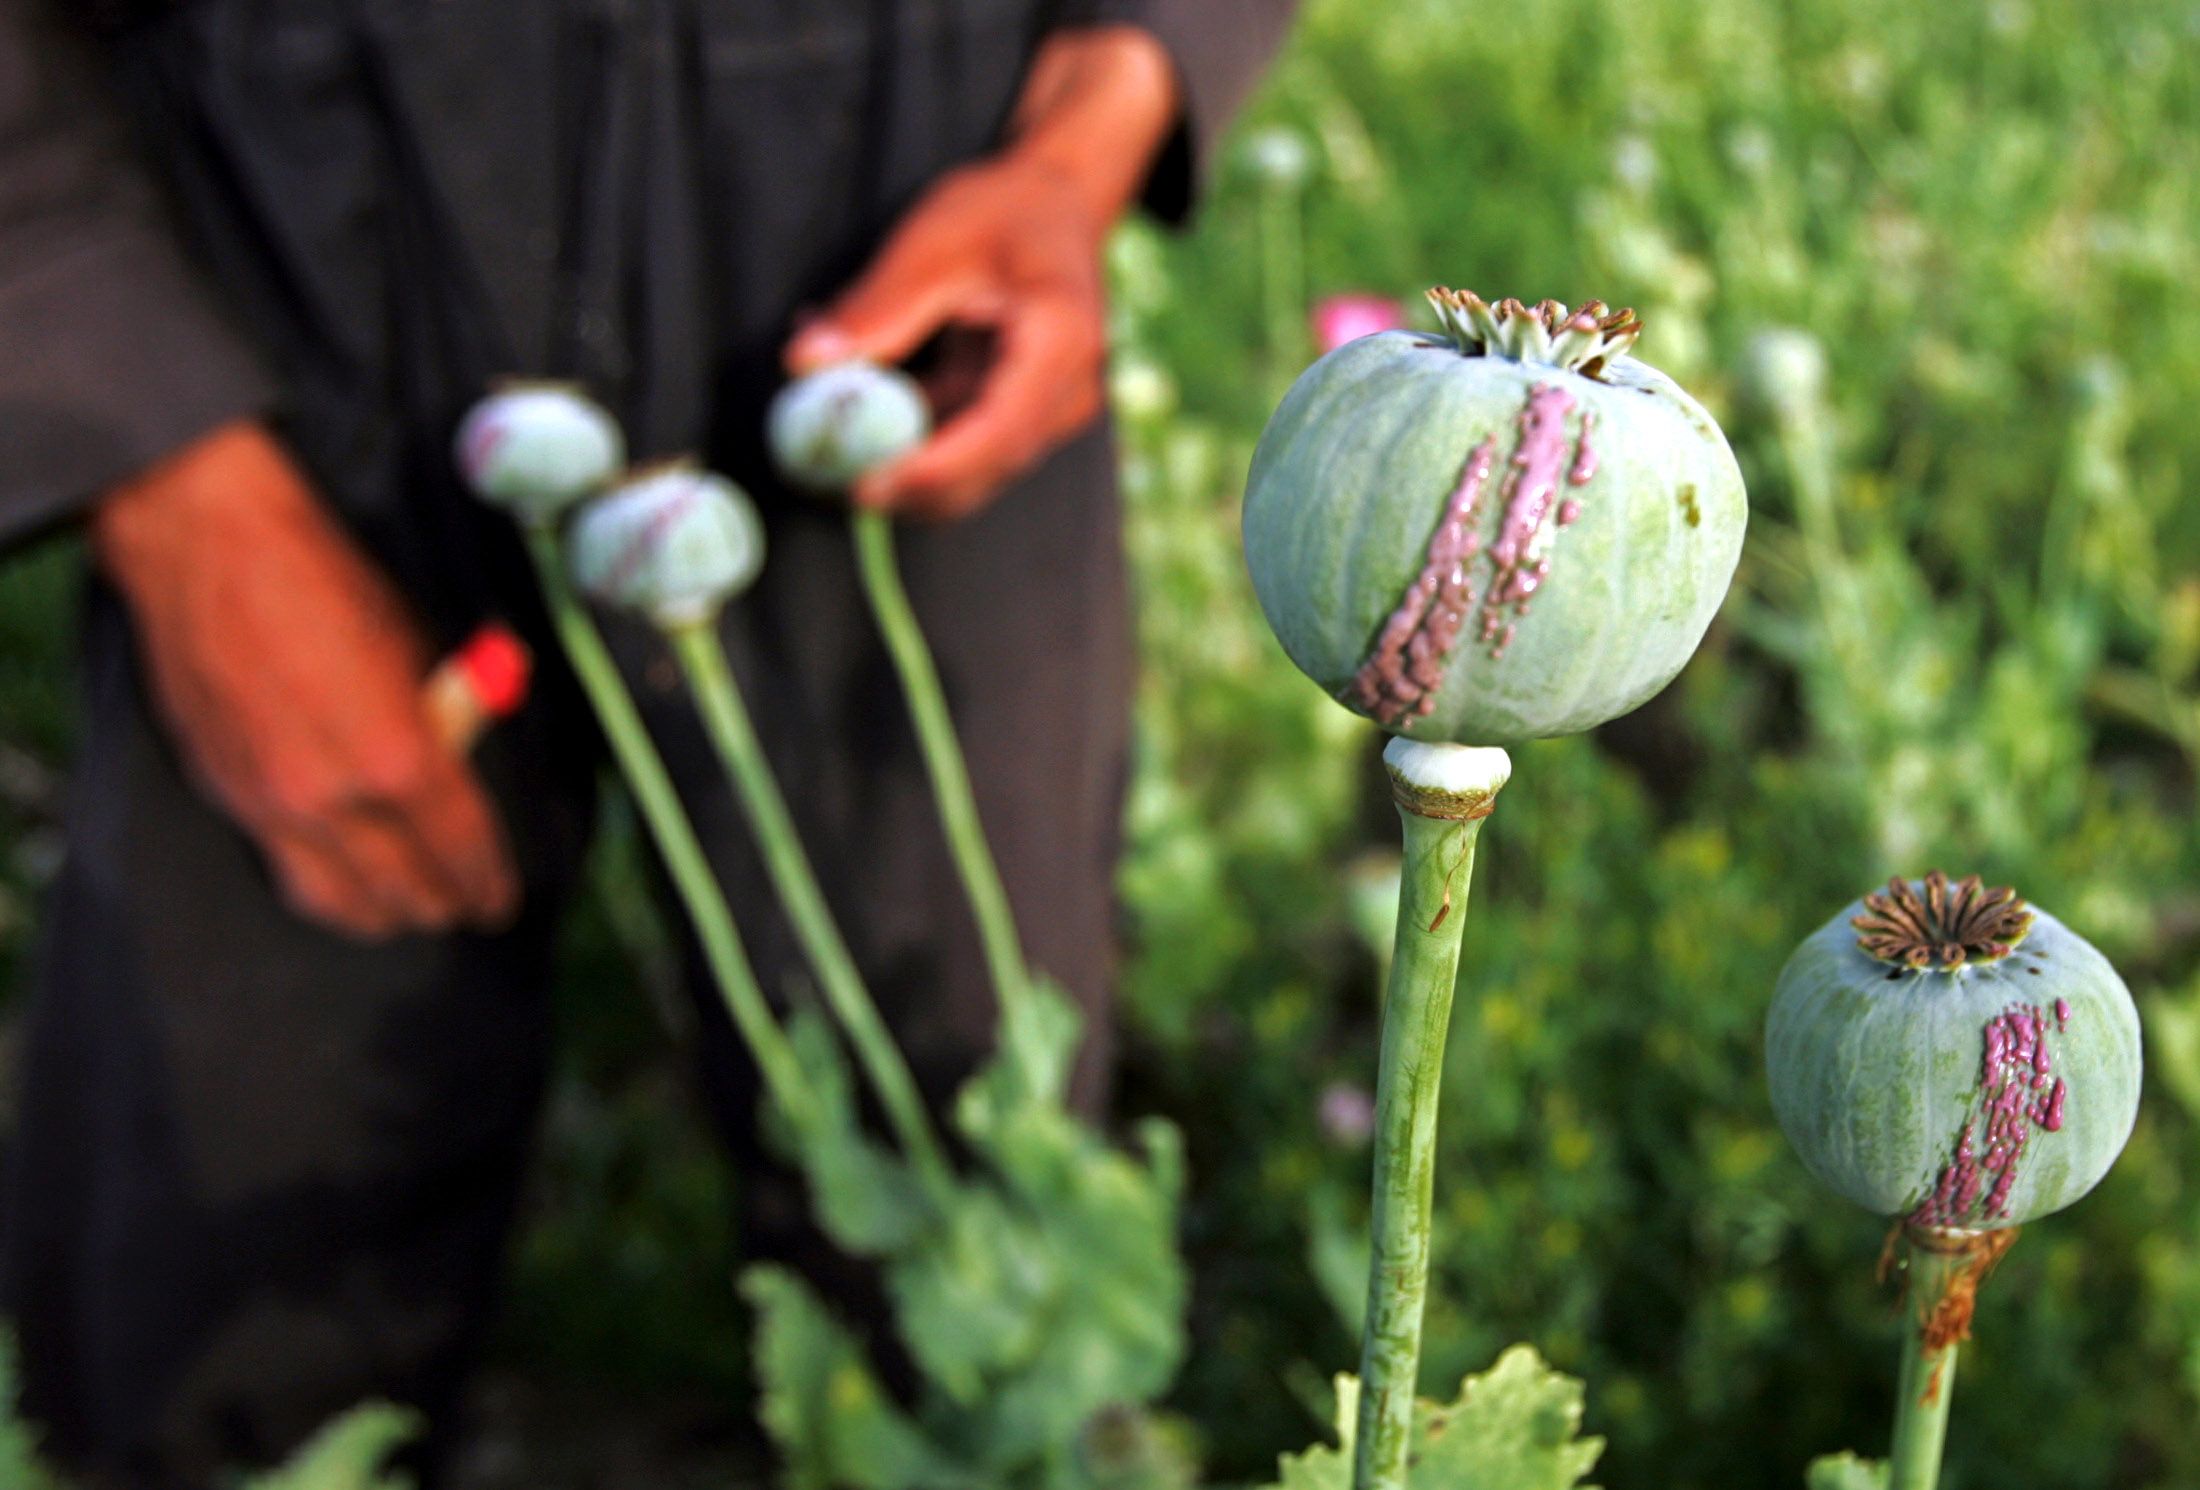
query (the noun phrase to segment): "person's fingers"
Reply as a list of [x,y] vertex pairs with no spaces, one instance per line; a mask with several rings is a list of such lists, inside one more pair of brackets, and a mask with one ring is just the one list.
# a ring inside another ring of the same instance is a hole
[[519,889],[509,850],[485,790],[463,761],[451,755],[438,760],[402,801],[402,824],[417,849],[456,890],[459,918],[480,926],[498,926],[508,922],[517,906]]
[[932,241],[935,236],[920,225],[897,235],[844,293],[795,333],[784,354],[788,370],[797,376],[855,357],[889,365],[904,361],[952,317],[989,320],[999,307],[988,303],[988,278],[984,262]]
[[360,881],[341,857],[324,846],[318,833],[302,828],[264,829],[254,832],[271,870],[279,896],[290,909],[301,917],[358,939],[379,940],[397,932],[400,922],[394,907]]
[[349,798],[315,794],[307,812],[290,811],[252,829],[274,867],[286,900],[305,914],[357,936],[382,937],[402,930],[440,931],[464,922],[493,927],[508,922],[517,901],[516,875],[485,795],[466,775],[455,769],[423,779],[399,797],[364,788]]
[[404,813],[389,802],[363,800],[339,815],[328,827],[327,842],[353,876],[393,913],[401,930],[442,932],[458,924],[463,900],[459,888],[443,866],[421,848]]
[[425,711],[412,696],[387,709],[372,730],[362,730],[352,739],[358,805],[388,824],[407,851],[401,860],[385,860],[394,874],[411,870],[410,882],[430,886],[435,894],[423,908],[433,916],[422,925],[446,926],[459,919],[490,924],[508,917],[516,896],[513,872],[495,816],[469,766],[437,741]]
[[1096,415],[1100,409],[1104,344],[1097,316],[1083,299],[1059,295],[1028,298],[999,329],[999,355],[972,404],[913,451],[860,481],[851,494],[856,503],[922,517],[955,517],[984,501]]
[[996,448],[991,458],[975,460],[962,469],[935,472],[905,481],[882,498],[874,498],[875,504],[905,519],[928,522],[954,522],[986,506],[1012,483],[1042,463],[1049,454],[1088,425],[1098,411],[1098,400],[1070,396],[1032,429],[1030,439]]
[[[445,791],[434,774],[454,764],[433,740],[415,702],[407,698],[402,706],[359,721],[348,735],[325,737],[299,748],[299,741],[274,762],[262,780],[261,840],[273,853],[273,837],[305,844],[338,870],[357,894],[346,898],[325,872],[312,885],[322,899],[340,897],[338,925],[363,934],[444,929],[473,914],[478,900],[486,917],[501,891],[492,871],[485,874],[463,856],[448,864],[413,820],[426,814],[418,804]],[[492,826],[487,831],[488,853],[502,854]],[[360,911],[350,901],[370,902],[375,913]]]

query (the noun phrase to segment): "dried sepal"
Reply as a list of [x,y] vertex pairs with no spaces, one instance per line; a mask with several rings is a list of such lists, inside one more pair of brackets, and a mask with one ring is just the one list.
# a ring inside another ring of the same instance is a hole
[[1613,311],[1603,302],[1593,300],[1574,310],[1548,298],[1531,308],[1513,297],[1490,303],[1472,292],[1438,287],[1427,296],[1447,334],[1467,355],[1489,355],[1554,366],[1596,378],[1611,361],[1627,353],[1641,332],[1641,322],[1632,309]]
[[1884,962],[1914,969],[1953,969],[1971,962],[1988,962],[2007,956],[2030,928],[2033,913],[2011,887],[1985,888],[1977,874],[1953,882],[1940,870],[1928,873],[1919,887],[1899,877],[1890,880],[1886,891],[1864,896],[1865,913],[1851,918],[1862,951]]

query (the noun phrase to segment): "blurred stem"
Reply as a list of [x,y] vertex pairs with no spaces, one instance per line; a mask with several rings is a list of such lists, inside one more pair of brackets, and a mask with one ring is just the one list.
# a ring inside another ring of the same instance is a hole
[[600,633],[567,581],[555,530],[546,523],[524,525],[528,548],[559,640],[597,715],[618,764],[685,907],[734,1024],[751,1050],[770,1094],[798,1130],[808,1127],[816,1107],[792,1046],[769,1007],[743,949],[733,918],[669,776]]
[[908,1066],[880,1016],[831,913],[729,667],[714,619],[670,629],[666,634],[683,669],[709,734],[736,786],[738,797],[777,891],[823,989],[910,1160],[934,1197],[944,1199],[952,1186],[952,1176]]
[[2101,667],[2094,675],[2086,691],[2089,700],[2133,723],[2149,728],[2175,742],[2193,762],[2200,765],[2200,706],[2181,695],[2170,681],[2129,668]]
[[1837,515],[1836,484],[1831,435],[1824,410],[1815,407],[1778,419],[1779,443],[1789,474],[1795,501],[1797,522],[1824,627],[1833,646],[1845,685],[1852,690],[1870,682],[1867,634],[1852,567],[1841,539]]
[[[1968,1290],[1977,1281],[1964,1282],[1965,1273],[1981,1266],[1978,1253],[1967,1246],[1938,1244],[1923,1240],[1914,1232],[1906,1232],[1909,1296],[1897,1390],[1893,1439],[1889,1455],[1888,1490],[1934,1490],[1938,1483],[1961,1338],[1968,1333]],[[1961,1325],[1949,1329],[1940,1323],[1945,1301],[1960,1296]]]
[[615,939],[633,965],[663,1029],[674,1041],[684,1044],[693,1037],[693,1006],[683,995],[677,957],[650,886],[631,795],[606,785],[601,797],[590,879],[593,895],[602,908]]
[[1297,185],[1270,183],[1262,191],[1262,238],[1263,294],[1271,377],[1281,386],[1295,378],[1303,349],[1301,341],[1304,312],[1302,253],[1301,192]]
[[861,581],[901,682],[947,838],[976,919],[995,990],[1004,1015],[1021,1003],[1027,984],[1027,971],[1007,893],[984,833],[967,770],[936,668],[899,576],[890,518],[876,511],[857,511],[850,518]]
[[1406,1485],[1430,1252],[1438,1106],[1448,1031],[1480,819],[1428,816],[1399,796],[1404,845],[1399,911],[1383,1017],[1376,1104],[1371,1253],[1353,1484],[1356,1490],[1401,1490]]

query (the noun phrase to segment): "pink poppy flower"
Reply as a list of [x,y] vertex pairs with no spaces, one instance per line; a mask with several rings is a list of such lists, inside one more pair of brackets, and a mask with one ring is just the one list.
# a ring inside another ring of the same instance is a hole
[[1321,352],[1325,353],[1360,337],[1382,331],[1402,328],[1406,323],[1404,308],[1394,299],[1364,293],[1330,295],[1317,302],[1311,313],[1310,322],[1314,339]]

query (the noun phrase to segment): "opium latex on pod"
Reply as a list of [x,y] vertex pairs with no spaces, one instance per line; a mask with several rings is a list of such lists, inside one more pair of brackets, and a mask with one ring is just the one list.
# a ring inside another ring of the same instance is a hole
[[2104,956],[2055,918],[1972,877],[1954,882],[1937,873],[1918,881],[1898,880],[1845,908],[1799,946],[1780,975],[1766,1024],[1767,1080],[1777,1120],[1808,1168],[1831,1189],[1875,1212],[1927,1227],[1982,1231],[2008,1227],[2062,1209],[2093,1189],[2121,1153],[2136,1119],[2142,1071],[2140,1023],[2128,990]]
[[1637,707],[1667,684],[1693,654],[1722,599],[1740,554],[1747,504],[1735,457],[1709,414],[1666,376],[1627,354],[1640,330],[1631,312],[1499,302],[1444,290],[1431,291],[1445,334],[1390,331],[1349,342],[1300,375],[1268,423],[1253,457],[1243,516],[1245,554],[1262,608],[1290,658],[1332,696],[1399,736],[1496,745],[1581,731]]

